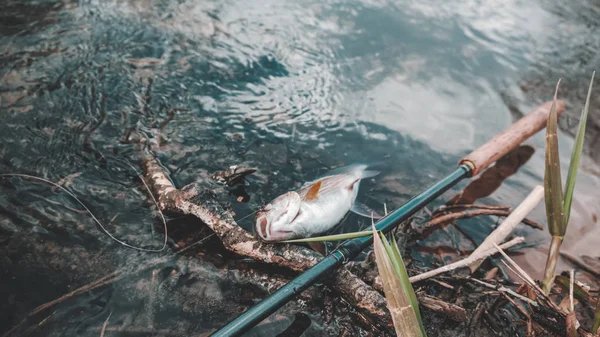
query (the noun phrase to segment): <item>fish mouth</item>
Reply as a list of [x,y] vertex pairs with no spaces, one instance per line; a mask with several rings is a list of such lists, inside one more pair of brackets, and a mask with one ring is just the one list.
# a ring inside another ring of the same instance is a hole
[[270,226],[267,225],[269,225],[268,220],[265,213],[263,212],[259,212],[256,217],[255,228],[255,233],[260,240],[264,241],[268,241],[269,235],[268,231]]
[[293,231],[285,230],[277,230],[274,232],[271,231],[271,227],[268,219],[265,213],[261,212],[256,215],[255,234],[257,238],[264,242],[273,242],[285,240],[290,239],[290,234],[293,234]]

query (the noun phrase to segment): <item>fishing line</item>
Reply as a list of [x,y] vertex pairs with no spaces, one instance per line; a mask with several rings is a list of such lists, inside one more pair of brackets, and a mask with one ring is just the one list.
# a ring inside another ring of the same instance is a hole
[[132,165],[127,162],[127,163],[136,173],[143,183],[154,203],[161,217],[163,223],[164,233],[164,239],[162,247],[159,249],[151,249],[133,246],[113,236],[102,224],[85,204],[71,192],[62,186],[49,180],[40,177],[24,174],[12,173],[0,174],[0,177],[18,177],[36,180],[49,184],[61,190],[66,193],[78,202],[87,212],[105,234],[118,243],[124,246],[138,251],[147,252],[161,252],[166,248],[168,240],[167,224],[164,216],[158,204],[149,187],[143,178]]
[[209,239],[216,235],[215,233],[211,233],[211,234],[189,245],[179,250],[174,253],[176,255],[181,254],[189,249],[193,247],[201,244],[205,242]]
[[260,211],[261,211],[262,208],[259,208],[259,209],[245,216],[240,219],[236,220],[236,222],[240,222],[253,215],[254,215]]

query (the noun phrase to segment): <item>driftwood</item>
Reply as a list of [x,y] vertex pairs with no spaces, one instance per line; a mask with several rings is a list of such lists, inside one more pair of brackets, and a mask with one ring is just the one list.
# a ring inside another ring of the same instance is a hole
[[[304,247],[286,244],[273,244],[263,243],[237,225],[230,212],[226,211],[215,199],[210,196],[203,198],[201,205],[190,200],[198,194],[194,186],[189,186],[179,190],[172,183],[163,167],[152,154],[144,151],[141,158],[141,164],[148,184],[154,192],[160,208],[164,211],[171,211],[195,216],[210,228],[217,236],[223,244],[225,248],[239,255],[250,257],[256,260],[298,271],[303,271],[315,265],[323,257],[315,252]],[[342,266],[332,276],[329,281],[332,287],[337,290],[348,303],[366,313],[376,322],[385,326],[391,319],[387,310],[384,297],[378,292],[355,275]]]

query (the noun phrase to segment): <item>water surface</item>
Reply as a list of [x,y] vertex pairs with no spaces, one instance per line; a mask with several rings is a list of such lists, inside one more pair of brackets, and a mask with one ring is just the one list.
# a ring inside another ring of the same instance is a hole
[[[144,247],[161,247],[161,225],[141,184],[125,160],[136,163],[136,146],[123,141],[130,131],[152,136],[151,129],[162,126],[163,144],[158,156],[177,186],[206,181],[211,173],[242,163],[260,170],[248,180],[249,203],[237,203],[234,196],[225,195],[240,219],[274,197],[341,165],[358,162],[376,164],[383,174],[362,184],[359,198],[375,209],[397,207],[434,181],[451,172],[460,158],[512,123],[536,104],[551,99],[555,82],[561,76],[569,116],[579,115],[591,72],[598,63],[600,40],[597,27],[599,8],[594,2],[490,1],[170,1],[81,1],[6,1],[0,16],[0,139],[0,171],[34,174],[57,182],[68,176],[68,187],[83,200],[116,237]],[[0,184],[0,242],[3,248],[2,332],[14,326],[33,308],[121,267],[149,258],[112,243],[86,215],[71,210],[78,205],[67,196],[36,182],[13,179]],[[203,334],[217,328],[267,293],[264,289],[241,301],[239,279],[224,271],[221,261],[195,259],[186,270],[176,258],[137,281],[120,282],[112,290],[93,293],[63,304],[22,327],[23,335],[97,336],[109,312],[114,325],[123,328],[154,328],[152,322],[168,324],[183,316],[173,335]],[[564,251],[576,257],[600,257],[594,241],[598,234],[597,215],[600,211],[600,171],[592,159],[585,157],[577,186],[571,228],[565,240]],[[526,142],[536,150],[528,162],[482,203],[515,207],[543,177],[543,133]],[[520,226],[516,234],[526,235],[528,244],[517,261],[535,277],[540,277],[549,234]],[[472,250],[471,242],[452,227],[417,245],[439,245]],[[312,321],[304,336],[338,335],[344,328],[343,324],[328,325],[318,310],[306,309]],[[494,217],[461,222],[460,227],[479,243],[499,220]],[[571,133],[577,119],[564,119],[560,138],[564,173],[573,142]],[[288,307],[277,316],[273,334],[283,331],[302,307],[302,303]],[[590,124],[589,148],[592,155],[599,128],[597,103]],[[349,231],[368,224],[352,215],[336,231]],[[184,293],[187,285],[199,296],[195,301],[169,294]],[[161,301],[133,296],[145,288]],[[416,252],[413,257],[427,265],[434,257]],[[541,204],[530,217],[545,223]],[[435,204],[439,205],[465,186],[464,182]],[[170,216],[174,232],[184,220]],[[50,267],[42,256],[55,256]],[[573,268],[563,260],[560,270]],[[46,325],[31,328],[47,317]],[[250,230],[249,220],[240,224]]]

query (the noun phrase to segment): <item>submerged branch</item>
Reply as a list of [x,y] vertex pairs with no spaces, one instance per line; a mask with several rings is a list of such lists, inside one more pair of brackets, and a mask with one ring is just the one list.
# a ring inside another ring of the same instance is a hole
[[[476,209],[469,209],[442,215],[436,217],[420,226],[419,226],[418,230],[421,234],[430,230],[430,229],[452,221],[462,219],[485,215],[496,216],[501,216],[508,217],[512,212],[510,209],[502,207],[494,208],[478,208]],[[524,218],[522,222],[530,227],[541,230],[544,228],[535,221]],[[447,208],[443,209],[447,211]]]
[[[461,268],[467,267],[499,252],[494,248],[489,248],[486,250],[477,252],[477,250],[468,257],[464,259],[441,267],[418,275],[412,276],[410,279],[411,283],[415,283],[440,274],[446,272]],[[518,237],[500,246],[504,249],[506,249],[518,244],[522,243],[525,239],[522,237]]]
[[[142,166],[147,180],[156,196],[161,209],[195,216],[205,224],[215,233],[226,248],[234,253],[261,261],[301,272],[317,264],[322,257],[315,252],[304,247],[286,244],[270,244],[259,241],[249,233],[238,226],[230,212],[226,211],[213,197],[204,198],[201,205],[190,200],[198,193],[189,188],[177,189],[168,177],[167,173],[154,156],[144,151],[142,158]],[[375,320],[381,324],[386,324],[391,320],[383,296],[355,275],[342,266],[331,278],[331,284],[344,298],[348,303],[366,312]]]

